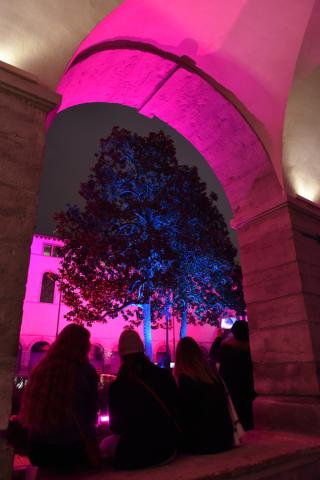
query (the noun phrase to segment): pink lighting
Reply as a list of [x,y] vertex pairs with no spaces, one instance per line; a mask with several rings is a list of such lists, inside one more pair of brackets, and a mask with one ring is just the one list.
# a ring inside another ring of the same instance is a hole
[[[98,99],[95,90],[100,91],[103,85],[109,90],[115,76],[127,83],[127,90],[132,100],[124,104],[131,105],[142,92],[147,93],[149,77],[145,77],[146,71],[150,71],[148,59],[144,65],[140,58],[142,51],[158,49],[168,55],[179,57],[186,56],[192,60],[197,69],[219,84],[223,88],[263,140],[264,145],[270,154],[280,182],[282,182],[281,153],[282,145],[282,128],[287,101],[301,44],[314,2],[302,2],[298,0],[271,0],[267,2],[256,2],[248,0],[232,0],[225,2],[218,0],[175,0],[168,2],[161,0],[125,0],[121,5],[99,23],[81,44],[69,63],[69,67],[81,58],[80,63],[68,69],[57,90],[63,94],[63,104],[60,109],[87,101],[106,101],[117,102],[117,91],[113,100]],[[101,58],[97,51],[107,50],[121,56],[120,50],[113,50],[121,44],[123,49],[130,48],[137,58],[141,79],[132,90],[131,71],[135,66],[135,58],[128,58],[125,65],[119,69],[119,60],[107,64],[107,69],[111,71],[111,80],[105,75],[100,74]],[[87,55],[91,56],[89,79],[84,80],[90,83],[94,100],[73,96],[66,84],[83,83],[80,64]],[[72,79],[67,78],[72,71]]]
[[[234,212],[241,210],[253,188],[258,188],[263,199],[254,205],[251,216],[272,207],[271,203],[281,196],[282,169],[280,163],[281,137],[279,126],[283,119],[288,90],[290,86],[300,35],[308,15],[307,9],[301,6],[301,2],[285,0],[276,9],[284,9],[285,15],[274,15],[276,0],[269,2],[250,2],[246,0],[223,2],[216,0],[176,0],[170,3],[157,0],[125,0],[112,14],[101,21],[82,43],[70,62],[58,87],[63,99],[59,111],[78,105],[95,102],[116,103],[134,108],[147,117],[156,116],[189,140],[202,154],[215,172],[223,187]],[[297,21],[298,28],[287,29],[284,20],[290,10],[290,21]],[[282,65],[283,59],[287,59],[280,80],[276,66]],[[265,148],[272,152],[273,168]],[[279,43],[285,31],[287,41]]]
[[109,415],[100,415],[98,418],[99,425],[100,424],[105,423],[109,423],[110,418]]
[[[40,302],[43,277],[46,272],[58,273],[60,258],[55,256],[55,248],[61,246],[62,242],[53,237],[34,235],[32,243],[25,298],[23,308],[23,316],[20,337],[20,342],[22,353],[22,361],[18,369],[19,373],[28,374],[30,366],[30,357],[33,345],[44,342],[50,345],[56,337],[56,333],[60,331],[68,324],[64,317],[68,311],[68,307],[62,303],[59,309],[60,296],[58,288],[54,287],[53,303]],[[122,318],[109,319],[107,323],[96,323],[90,328],[91,336],[91,344],[96,347],[91,349],[90,360],[100,374],[104,372],[102,376],[104,383],[110,383],[119,368],[120,362],[117,350],[118,339],[126,324]],[[208,350],[216,334],[216,328],[209,325],[199,327],[195,325],[188,325],[188,334],[197,339]],[[152,331],[153,349],[155,353],[155,362],[158,352],[164,352],[165,338],[165,329],[157,329]],[[173,329],[169,331],[170,351],[174,351]],[[102,361],[95,361],[93,355],[96,350],[102,354]],[[143,338],[143,328],[141,324],[137,329]],[[103,415],[102,422],[107,422],[107,415]],[[176,322],[175,327],[178,333],[180,324]]]

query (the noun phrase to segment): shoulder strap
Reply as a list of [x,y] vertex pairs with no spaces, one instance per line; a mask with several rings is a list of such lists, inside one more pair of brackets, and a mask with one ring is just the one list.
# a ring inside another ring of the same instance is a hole
[[148,392],[157,402],[161,408],[165,413],[173,422],[176,429],[180,434],[182,431],[180,426],[170,411],[162,400],[152,388],[147,385],[144,381],[137,377],[135,377],[135,381],[144,387]]

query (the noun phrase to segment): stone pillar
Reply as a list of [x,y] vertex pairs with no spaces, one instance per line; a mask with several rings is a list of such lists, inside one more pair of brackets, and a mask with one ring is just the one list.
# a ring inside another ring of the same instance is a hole
[[258,396],[255,402],[256,424],[265,428],[292,430],[320,434],[320,384],[319,380],[320,368],[320,208],[312,203],[298,197],[285,199],[276,206],[237,226],[244,280],[244,288],[248,311],[251,345],[254,366],[255,384]]
[[[30,248],[34,228],[45,137],[45,121],[48,112],[57,106],[60,99],[58,95],[38,83],[35,78],[20,70],[0,62],[0,155],[1,159],[0,192],[0,282],[1,288],[0,299],[0,433],[6,429],[11,407],[12,389],[18,343]],[[11,454],[0,434],[0,480],[10,478]]]

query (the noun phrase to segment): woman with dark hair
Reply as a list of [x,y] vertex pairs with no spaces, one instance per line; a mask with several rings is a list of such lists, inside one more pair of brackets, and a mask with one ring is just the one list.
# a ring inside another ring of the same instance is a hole
[[185,337],[179,341],[176,352],[175,367],[175,375],[178,385],[182,432],[182,449],[186,452],[203,454],[220,452],[232,448],[233,444],[233,426],[229,413],[225,389],[220,379],[207,364],[200,348],[193,338]]
[[95,370],[88,361],[88,354],[90,347],[90,331],[79,325],[71,324],[63,329],[42,360],[33,370],[24,393],[19,417],[22,424],[28,429],[29,435],[28,445],[29,457],[32,464],[40,466],[55,466],[59,467],[72,466],[87,463],[87,446],[95,443],[95,426],[97,410],[97,392],[98,378]]
[[122,363],[117,378],[110,386],[109,399],[110,429],[115,435],[108,437],[101,442],[100,446],[103,457],[112,458],[114,466],[119,469],[135,469],[159,464],[170,461],[176,455],[178,434],[176,420],[177,387],[173,378],[169,371],[155,366],[144,353],[144,346],[138,334],[131,330],[125,330],[120,336],[118,349]]

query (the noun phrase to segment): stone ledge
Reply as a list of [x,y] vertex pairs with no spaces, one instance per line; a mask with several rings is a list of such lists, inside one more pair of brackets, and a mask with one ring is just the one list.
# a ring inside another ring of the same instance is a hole
[[315,436],[320,438],[320,400],[319,395],[302,396],[296,395],[285,396],[285,395],[272,396],[268,395],[258,395],[254,402],[254,413],[255,423],[260,429],[271,430],[276,428],[281,429],[287,432],[299,432],[304,435]]
[[0,61],[0,89],[4,90],[5,92],[13,94],[31,103],[44,112],[49,112],[58,106],[61,100],[61,96],[52,90],[45,86],[40,84],[35,77],[15,67]]
[[273,432],[255,431],[247,434],[244,439],[244,444],[239,448],[221,454],[200,456],[181,456],[172,463],[164,466],[136,471],[114,471],[108,468],[98,472],[85,472],[72,475],[56,475],[51,472],[39,471],[36,480],[159,480],[228,480],[232,479],[243,480],[288,480],[292,479],[299,480],[319,480],[320,462],[320,437],[312,437],[281,432]]

